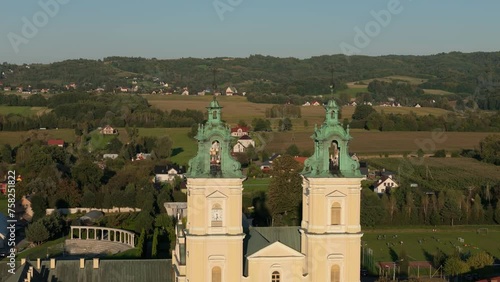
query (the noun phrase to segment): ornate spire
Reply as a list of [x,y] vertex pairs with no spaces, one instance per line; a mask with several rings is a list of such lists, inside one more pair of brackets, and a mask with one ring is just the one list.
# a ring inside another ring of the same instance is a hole
[[330,100],[325,107],[326,113],[325,121],[320,128],[315,128],[315,133],[310,137],[314,140],[315,146],[315,150],[314,155],[307,159],[302,174],[307,177],[317,177],[321,178],[330,177],[362,177],[359,168],[359,162],[349,155],[348,143],[352,138],[339,122],[338,117],[339,108],[334,100]]
[[230,144],[231,140],[230,129],[221,119],[221,108],[215,96],[207,108],[208,112],[208,120],[206,124],[199,127],[198,133],[195,137],[198,141],[198,151],[196,156],[189,161],[189,168],[186,176],[193,178],[207,178],[211,177],[228,178],[242,178],[241,168],[241,164],[232,158],[230,154],[231,147]]

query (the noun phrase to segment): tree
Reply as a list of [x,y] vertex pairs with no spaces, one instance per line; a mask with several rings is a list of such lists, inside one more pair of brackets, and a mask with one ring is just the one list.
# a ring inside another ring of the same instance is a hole
[[152,251],[151,256],[154,258],[156,258],[158,254],[158,237],[159,235],[158,228],[155,228],[153,236],[152,245]]
[[300,152],[298,147],[296,146],[298,145],[293,144],[289,146],[286,150],[286,154],[287,154],[293,157],[301,155],[300,154]]
[[444,220],[449,220],[452,226],[454,225],[454,221],[460,218],[462,212],[460,208],[455,199],[452,198],[447,195],[447,197],[445,201],[443,209],[441,211],[441,216],[442,216]]
[[154,151],[159,159],[160,158],[164,159],[170,157],[172,150],[173,141],[167,136],[164,136],[159,138],[155,141]]
[[443,148],[442,150],[436,150],[434,154],[434,157],[439,158],[445,158],[446,156],[446,152]]
[[308,128],[309,124],[308,120],[304,120],[303,124],[305,128]]
[[4,162],[9,164],[13,162],[12,151],[12,149],[10,145],[8,144],[6,144],[1,147],[0,148],[0,162]]
[[484,251],[479,251],[481,252],[475,253],[468,258],[467,261],[468,266],[473,270],[478,270],[484,268],[485,266],[489,266],[493,264],[494,262],[494,258],[490,255]]
[[283,120],[279,120],[279,130],[282,131],[291,131],[293,126],[290,118],[284,118]]
[[352,116],[352,119],[357,120],[366,120],[370,114],[371,114],[377,111],[371,106],[369,105],[358,105],[360,106],[356,106],[355,110]]
[[239,120],[238,122],[238,126],[243,127],[248,127],[248,124],[243,120]]
[[463,274],[469,271],[469,268],[468,264],[463,261],[457,256],[452,256],[445,261],[444,270],[447,275],[456,276],[462,274]]
[[31,206],[34,214],[33,217],[33,222],[38,220],[45,216],[46,212],[47,204],[46,199],[41,196],[36,194],[31,197]]
[[45,227],[41,221],[36,221],[28,226],[26,229],[26,237],[28,241],[32,242],[36,245],[40,244],[48,240],[49,238],[49,233],[46,227]]
[[378,224],[382,221],[384,214],[384,209],[381,204],[381,201],[377,194],[369,189],[364,188],[361,192],[361,212],[360,217],[361,225],[370,227]]
[[480,152],[481,158],[485,161],[496,165],[500,165],[500,135],[491,135],[483,139],[480,143]]
[[300,216],[299,211],[301,206],[302,194],[302,178],[300,174],[302,169],[302,165],[294,160],[292,156],[285,155],[273,161],[273,168],[271,172],[272,178],[269,187],[268,200],[268,204],[273,221],[273,225],[279,226],[282,225],[286,225],[286,218],[291,219],[295,224],[299,223]]
[[86,187],[91,189],[95,191],[95,189],[101,185],[100,180],[103,175],[103,171],[95,164],[89,159],[84,159],[74,166],[71,172],[74,180],[77,182],[80,187]]

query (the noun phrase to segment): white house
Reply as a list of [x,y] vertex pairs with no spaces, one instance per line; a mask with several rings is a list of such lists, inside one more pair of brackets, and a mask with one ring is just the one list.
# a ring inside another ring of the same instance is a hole
[[314,101],[314,103],[313,101],[311,105],[314,106],[320,106],[321,105],[318,101]]
[[386,191],[390,193],[391,189],[399,187],[398,183],[393,180],[392,175],[388,175],[390,176],[383,176],[373,185],[374,187],[374,192],[381,194],[385,193]]
[[312,104],[310,102],[306,102],[301,106],[309,106]]
[[226,94],[226,96],[233,96],[233,95],[238,93],[235,87],[231,87],[231,86],[227,88],[225,92]]
[[237,126],[232,128],[231,129],[231,136],[236,137],[241,137],[249,134],[249,129],[250,128],[241,126]]
[[420,108],[421,106],[421,105],[417,103],[414,107],[416,108]]
[[114,159],[118,158],[119,155],[117,154],[103,154],[103,159]]
[[233,151],[235,153],[244,153],[249,146],[251,146],[255,147],[255,142],[250,136],[246,135],[242,136],[242,138],[241,136],[235,146],[234,144]]
[[189,95],[189,91],[186,89],[180,94],[183,96],[188,96]]
[[155,176],[155,182],[170,182],[174,180],[176,176],[183,178],[184,170],[185,169],[181,166],[175,165],[168,165],[164,166],[155,166],[154,170]]

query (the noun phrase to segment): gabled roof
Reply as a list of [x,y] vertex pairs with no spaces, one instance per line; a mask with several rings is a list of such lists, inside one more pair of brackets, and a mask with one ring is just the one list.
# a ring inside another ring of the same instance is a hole
[[302,164],[304,164],[305,160],[309,157],[301,157],[298,156],[294,157],[294,160]]
[[247,135],[243,135],[243,136],[238,139],[241,140],[252,140],[252,138],[251,137]]
[[238,131],[240,128],[242,132],[249,132],[249,128],[247,127],[238,126],[231,128],[231,133],[238,132]]
[[398,183],[395,180],[388,176],[382,176],[374,185],[374,187],[377,187],[388,180],[390,180],[395,183]]
[[282,256],[291,257],[304,257],[305,255],[289,247],[278,241],[275,242],[247,257],[250,259],[252,258],[263,257],[284,257]]

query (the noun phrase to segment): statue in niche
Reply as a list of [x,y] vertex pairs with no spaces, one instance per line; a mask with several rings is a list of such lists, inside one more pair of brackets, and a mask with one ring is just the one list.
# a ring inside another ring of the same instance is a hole
[[221,173],[221,147],[219,141],[213,141],[210,150],[210,170],[212,175],[215,176]]
[[339,171],[339,150],[338,145],[336,141],[332,141],[329,148],[329,169],[332,174],[337,174]]

